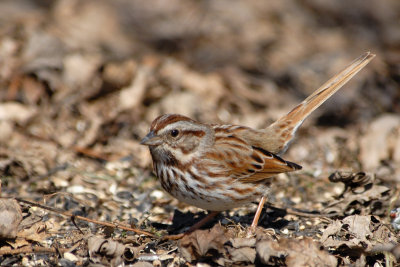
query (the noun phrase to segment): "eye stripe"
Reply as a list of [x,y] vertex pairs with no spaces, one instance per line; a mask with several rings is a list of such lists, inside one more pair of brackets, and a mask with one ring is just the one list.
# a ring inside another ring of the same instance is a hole
[[198,137],[203,137],[205,134],[205,132],[201,130],[183,130],[182,133],[186,135],[192,135]]
[[151,125],[150,130],[154,130],[157,133],[162,129],[166,127],[166,126],[178,121],[189,121],[193,122],[195,121],[187,117],[177,114],[166,114],[158,117],[153,121]]

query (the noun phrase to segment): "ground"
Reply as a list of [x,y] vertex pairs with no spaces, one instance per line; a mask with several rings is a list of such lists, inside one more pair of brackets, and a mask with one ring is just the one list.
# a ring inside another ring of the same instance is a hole
[[[400,2],[395,0],[324,1],[320,0],[283,1],[194,1],[62,0],[52,1],[2,0],[0,4],[0,166],[1,185],[0,220],[0,265],[5,266],[122,266],[127,263],[136,266],[260,266],[264,265],[313,266],[392,266],[398,264],[400,216],[399,204],[400,156]],[[151,168],[152,162],[147,147],[140,145],[140,139],[145,136],[153,119],[164,113],[180,113],[203,122],[238,124],[261,129],[280,117],[356,58],[369,50],[376,55],[372,62],[306,120],[283,158],[303,166],[302,170],[273,178],[268,201],[254,235],[248,232],[256,207],[256,203],[224,212],[202,228],[178,240],[165,239],[166,235],[183,233],[207,212],[181,203],[163,191]]]

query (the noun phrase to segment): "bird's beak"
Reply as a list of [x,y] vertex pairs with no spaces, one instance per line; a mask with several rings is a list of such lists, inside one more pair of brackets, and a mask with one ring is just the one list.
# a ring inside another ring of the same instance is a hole
[[156,135],[154,131],[150,131],[141,141],[140,144],[150,146],[156,146],[161,144],[162,143],[162,139],[157,135]]

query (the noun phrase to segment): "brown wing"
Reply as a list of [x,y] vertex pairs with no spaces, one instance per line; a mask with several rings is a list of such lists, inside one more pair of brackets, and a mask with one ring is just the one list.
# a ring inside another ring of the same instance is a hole
[[301,166],[294,163],[283,160],[282,158],[261,148],[252,146],[242,139],[234,135],[233,133],[236,129],[231,128],[232,131],[228,134],[227,133],[228,126],[224,126],[224,130],[218,131],[217,128],[215,141],[213,149],[206,153],[202,159],[203,162],[199,165],[208,166],[207,173],[215,177],[220,176],[231,177],[244,182],[257,182],[268,178],[280,173],[289,172],[301,169]]
[[[293,171],[298,170],[302,168],[301,166],[295,163],[287,161],[272,153],[265,150],[261,148],[256,147],[252,147],[253,149],[253,153],[251,157],[256,163],[252,162],[248,165],[249,169],[247,171],[254,174],[247,177],[239,179],[244,182],[256,182],[271,177],[280,173],[290,172]],[[263,162],[261,163],[261,159]]]

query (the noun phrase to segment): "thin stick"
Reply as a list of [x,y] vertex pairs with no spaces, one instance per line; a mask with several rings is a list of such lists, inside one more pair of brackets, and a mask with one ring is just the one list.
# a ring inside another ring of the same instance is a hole
[[56,253],[60,252],[63,253],[68,251],[70,249],[61,248],[57,248],[57,249],[53,247],[51,248],[35,246],[30,247],[14,248],[4,249],[4,248],[0,250],[0,256],[7,255],[23,254],[34,253]]
[[70,217],[73,222],[75,218],[84,221],[114,228],[122,229],[123,230],[135,232],[135,233],[140,234],[146,235],[152,237],[156,237],[155,235],[148,232],[142,230],[124,226],[119,224],[117,225],[113,223],[100,221],[92,219],[87,218],[82,216],[72,214],[72,213],[55,208],[43,205],[39,203],[19,198],[13,198],[19,202],[20,202],[34,206],[60,214],[67,217]]
[[306,211],[302,211],[290,208],[284,208],[275,206],[268,202],[267,205],[269,207],[273,209],[286,211],[287,214],[296,215],[296,216],[305,217],[325,217],[329,218],[337,216],[341,215],[337,213],[331,213],[327,214],[321,213],[318,211],[318,213],[314,213]]

